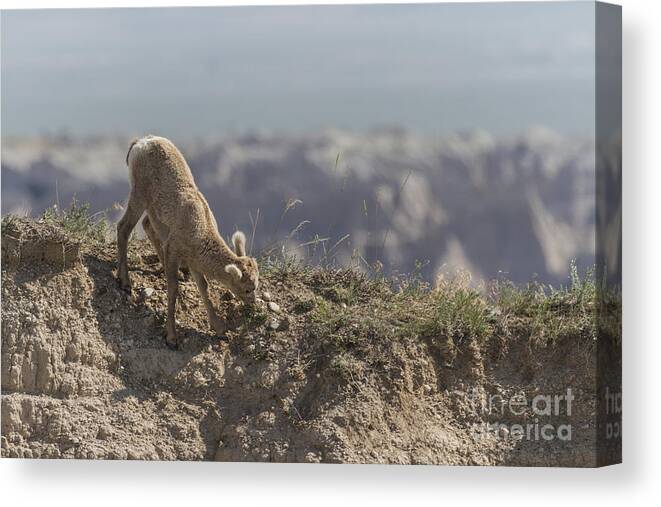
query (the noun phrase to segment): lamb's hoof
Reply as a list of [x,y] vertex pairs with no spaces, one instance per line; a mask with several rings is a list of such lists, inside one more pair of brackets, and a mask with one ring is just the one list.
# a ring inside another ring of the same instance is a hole
[[175,351],[179,350],[179,344],[176,342],[171,342],[166,339],[165,341],[166,345],[170,350]]
[[128,295],[131,295],[132,291],[132,287],[130,283],[126,283],[119,278],[117,279],[120,289]]
[[176,337],[173,339],[169,338],[167,332],[163,332],[164,340],[166,344],[167,347],[171,350],[175,351],[179,349],[179,345],[178,341]]

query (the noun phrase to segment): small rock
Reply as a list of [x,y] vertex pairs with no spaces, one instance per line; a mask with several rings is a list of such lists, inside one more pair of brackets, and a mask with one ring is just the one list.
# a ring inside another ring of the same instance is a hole
[[341,306],[344,310],[345,309],[347,308],[347,304],[343,302],[342,301]]
[[268,309],[272,311],[272,312],[279,313],[280,311],[280,307],[277,303],[270,301],[268,304]]
[[280,321],[277,319],[270,319],[267,325],[268,325],[269,328],[273,330],[278,330],[278,329],[280,326]]
[[143,288],[141,291],[141,296],[146,299],[147,298],[151,297],[155,293],[155,289],[151,288]]
[[305,456],[304,461],[307,463],[319,463],[321,460],[319,456],[316,453],[312,452],[308,452]]
[[428,384],[424,384],[426,385],[423,385],[423,389],[425,393],[426,394],[430,394],[432,391],[432,386]]
[[266,291],[265,290],[262,294],[262,299],[265,301],[270,302],[272,299],[270,292]]
[[131,449],[129,451],[128,449],[127,458],[130,460],[140,460],[141,458],[140,454],[135,450]]

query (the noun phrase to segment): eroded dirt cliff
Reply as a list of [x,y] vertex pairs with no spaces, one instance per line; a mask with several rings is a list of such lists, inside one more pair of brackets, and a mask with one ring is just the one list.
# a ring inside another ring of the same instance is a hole
[[[576,301],[562,300],[546,314],[533,314],[511,302],[487,298],[466,289],[426,290],[415,284],[370,278],[350,270],[307,268],[286,263],[263,263],[259,308],[245,309],[220,287],[212,284],[212,299],[233,326],[222,338],[212,333],[193,281],[182,275],[177,315],[181,346],[176,352],[166,347],[162,334],[166,305],[165,281],[157,258],[148,243],[134,240],[129,248],[133,295],[121,292],[114,276],[115,245],[82,242],[47,224],[16,219],[2,233],[2,457],[37,458],[144,459],[353,463],[510,464],[594,466],[594,348],[585,325],[563,321],[577,319]],[[573,399],[570,414],[562,397],[551,414],[535,412],[534,396],[566,396],[569,388]],[[545,424],[553,426],[553,440],[534,435]],[[557,435],[562,425],[572,427],[569,441]],[[528,435],[518,435],[516,424],[534,427]],[[504,424],[492,431],[485,425]]]

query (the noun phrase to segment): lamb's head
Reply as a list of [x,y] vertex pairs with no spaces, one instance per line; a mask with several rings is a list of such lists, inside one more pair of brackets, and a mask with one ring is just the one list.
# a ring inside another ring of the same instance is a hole
[[245,246],[245,235],[241,232],[237,230],[232,237],[232,242],[234,246],[237,259],[232,263],[225,266],[225,272],[229,274],[229,285],[232,292],[245,303],[250,304],[255,303],[256,293],[259,283],[259,272],[257,263],[255,259],[246,255]]

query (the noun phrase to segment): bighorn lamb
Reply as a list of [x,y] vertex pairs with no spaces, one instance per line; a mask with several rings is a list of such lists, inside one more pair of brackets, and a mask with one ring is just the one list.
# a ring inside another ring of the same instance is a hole
[[256,260],[246,255],[244,234],[237,230],[231,238],[235,251],[231,250],[219,234],[217,224],[206,200],[197,187],[190,169],[180,151],[167,139],[150,135],[132,142],[127,153],[126,162],[129,170],[130,190],[126,212],[117,225],[118,275],[121,286],[130,292],[131,286],[127,263],[127,248],[129,235],[145,211],[143,227],[163,266],[167,280],[168,294],[168,307],[166,327],[166,341],[169,347],[177,348],[175,317],[175,310],[178,291],[178,271],[181,265],[188,267],[196,283],[213,329],[221,336],[226,330],[226,326],[217,314],[209,298],[207,278],[218,280],[245,303],[254,304],[259,275]]

